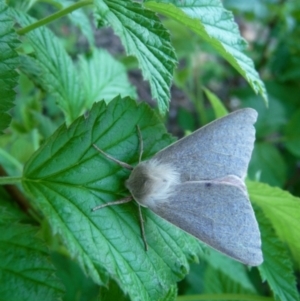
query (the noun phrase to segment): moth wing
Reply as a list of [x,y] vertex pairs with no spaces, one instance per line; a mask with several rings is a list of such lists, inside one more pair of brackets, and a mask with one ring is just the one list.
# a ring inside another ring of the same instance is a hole
[[176,226],[199,239],[215,249],[245,264],[252,266],[256,266],[262,263],[263,259],[262,254],[260,233],[256,219],[245,189],[240,186],[210,181],[204,181],[200,182],[187,182],[176,186],[174,193],[167,201],[148,207],[153,211],[160,216]]
[[180,173],[182,182],[187,181],[195,181],[221,178],[229,174],[234,175],[242,179],[245,177],[255,141],[255,129],[253,125],[257,118],[257,112],[252,109],[249,108],[236,111],[201,128],[188,136],[181,139],[157,153],[153,158],[164,163],[167,163],[174,167]]

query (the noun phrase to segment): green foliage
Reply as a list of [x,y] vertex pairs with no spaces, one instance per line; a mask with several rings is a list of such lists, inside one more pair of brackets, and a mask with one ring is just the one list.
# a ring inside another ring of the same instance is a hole
[[204,91],[210,103],[213,108],[215,115],[218,118],[220,118],[227,115],[227,113],[228,113],[226,109],[219,98],[214,94],[212,92],[205,88],[203,88]]
[[205,287],[204,285],[204,293],[208,293],[219,294],[225,293],[240,294],[255,295],[255,291],[253,291],[246,289],[241,285],[237,282],[231,280],[227,275],[227,272],[226,274],[222,273],[219,269],[215,269],[211,266],[210,266],[206,269],[205,273],[204,278]]
[[6,202],[10,199],[1,188],[0,221],[0,254],[1,258],[0,269],[1,273],[0,300],[57,300],[62,297],[64,293],[64,289],[61,283],[55,274],[55,269],[53,265],[49,260],[49,250],[37,235],[39,227],[28,224],[28,220],[17,208]]
[[[299,173],[300,147],[299,78],[300,62],[299,58],[300,6],[297,2],[262,1],[176,0],[146,1],[113,0],[49,1],[45,3],[33,0],[0,1],[0,132],[0,204],[0,300],[81,300],[218,300],[299,300],[298,287],[300,259],[300,180]],[[138,208],[135,202],[109,207],[93,212],[92,207],[129,196],[124,184],[130,172],[95,150],[93,143],[110,155],[133,166],[138,165],[140,144],[137,125],[141,131],[143,144],[143,161],[176,140],[166,130],[162,121],[172,119],[175,111],[172,106],[168,117],[171,90],[174,94],[172,103],[178,110],[176,117],[181,129],[191,131],[239,107],[253,107],[260,113],[256,124],[257,140],[248,171],[247,187],[261,232],[264,261],[260,267],[250,269],[207,246],[159,217],[146,208],[142,208],[146,237],[149,249],[146,253],[140,229]],[[132,85],[136,68],[140,68],[143,78],[149,83],[150,98],[157,100],[157,113],[144,102],[136,104],[145,94],[143,90]],[[115,57],[102,47],[106,42],[123,44],[126,53],[120,51],[122,45],[114,46]],[[246,53],[247,42],[240,34],[238,25],[251,45]],[[97,24],[97,34],[107,31],[105,37],[96,35],[92,23]],[[115,37],[106,29],[113,29]]]
[[300,129],[300,110],[296,110],[298,111],[294,112],[290,119],[286,125],[285,132],[285,145],[288,150],[294,155],[297,157],[300,157],[300,132],[295,129]]
[[[130,96],[136,99],[136,94],[132,86],[128,81],[126,69],[124,65],[117,61],[105,51],[95,49],[90,57],[79,56],[79,64],[78,68],[81,76],[81,82],[84,86],[86,107],[90,108],[94,103],[101,100],[105,100],[107,103],[117,95],[126,96]],[[100,69],[102,73],[98,73]]]
[[262,183],[258,183],[248,182],[248,188],[251,196],[251,200],[257,204],[263,211],[266,217],[272,222],[273,226],[281,240],[287,243],[290,249],[295,255],[295,259],[300,265],[300,259],[298,255],[300,251],[300,246],[297,240],[300,229],[299,219],[300,213],[300,198],[292,196],[291,194],[278,188],[271,187]]
[[[280,240],[274,235],[273,231],[272,226],[265,217],[260,211],[256,210],[256,215],[259,221],[263,244],[262,246],[264,255],[264,262],[259,268],[263,281],[268,280],[268,282],[275,295],[275,299],[284,301],[291,300],[299,300],[299,295],[297,291],[295,277],[293,273],[292,263],[288,256],[286,248]],[[292,223],[286,222],[290,225]]]
[[157,99],[160,111],[164,113],[167,111],[170,97],[170,86],[176,61],[176,57],[173,48],[170,43],[169,33],[167,31],[153,12],[146,10],[138,3],[134,3],[126,0],[109,1],[95,0],[96,10],[96,14],[98,14],[101,21],[111,26],[120,37],[128,55],[136,55],[144,75],[145,79],[149,80],[153,96],[153,98]]
[[[1,248],[0,252],[1,256],[1,268],[2,273],[0,294],[1,292],[1,300],[53,300],[62,297],[64,291],[62,286],[54,274],[55,270],[53,266],[48,259],[49,254],[46,248],[36,236],[37,228],[28,225],[16,224],[11,224],[7,230],[7,224],[0,226],[1,236],[0,244]],[[18,289],[22,287],[27,289]]]
[[1,22],[0,35],[1,36],[0,45],[1,52],[0,59],[0,93],[1,97],[0,110],[0,132],[7,128],[11,120],[11,116],[8,114],[8,110],[13,107],[13,102],[15,95],[14,88],[17,84],[18,76],[17,72],[15,70],[19,62],[18,55],[15,49],[19,46],[19,42],[16,35],[13,30],[13,20],[7,13],[8,9],[2,1],[0,3],[0,24]]
[[51,254],[51,259],[53,263],[57,270],[57,276],[65,287],[68,288],[65,293],[63,300],[67,301],[80,300],[87,300],[94,301],[98,300],[99,289],[98,285],[91,280],[82,270],[78,265],[75,260],[72,260],[68,255],[61,252],[55,252]]
[[[205,277],[207,277],[207,281],[205,281],[204,288],[205,292],[213,292],[213,290],[209,289],[210,283],[205,282],[222,281],[221,278],[226,279],[230,284],[235,286],[242,290],[242,291],[247,292],[254,294],[256,291],[252,282],[250,281],[248,273],[243,264],[239,263],[228,257],[212,249],[210,249],[208,254],[204,257],[206,262],[209,263],[207,271],[205,268]],[[219,279],[213,279],[214,275],[210,272],[217,271]],[[214,288],[221,293],[223,289],[219,286]],[[228,289],[222,292],[229,293],[234,293]]]
[[202,38],[206,41],[235,68],[242,74],[249,83],[256,93],[260,93],[267,102],[267,97],[264,85],[255,69],[254,68],[252,60],[247,57],[243,52],[247,44],[244,39],[241,38],[237,27],[230,12],[224,9],[220,1],[216,0],[212,1],[203,1],[189,0],[185,1],[175,0],[165,0],[156,2],[152,1],[146,1],[146,7],[169,17],[181,23],[197,33]]
[[[42,88],[55,96],[58,104],[65,115],[68,124],[74,120],[83,113],[84,107],[84,98],[75,67],[70,57],[66,52],[62,44],[53,34],[50,30],[44,27],[42,27],[30,32],[26,36],[36,56],[34,61],[39,69],[39,73],[37,77]],[[34,19],[30,18],[20,12],[15,12],[16,20],[23,26],[29,25],[29,24],[34,22]]]

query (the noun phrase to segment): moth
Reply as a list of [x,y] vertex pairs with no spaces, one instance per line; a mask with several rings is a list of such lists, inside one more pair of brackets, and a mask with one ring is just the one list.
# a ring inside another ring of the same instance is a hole
[[[129,202],[133,198],[140,206],[147,207],[161,217],[215,249],[245,264],[252,266],[260,265],[263,261],[260,232],[244,181],[253,149],[255,138],[255,131],[254,124],[257,118],[257,112],[249,108],[238,110],[199,129],[158,152],[149,160],[140,162],[137,166],[133,167],[110,156],[94,145],[96,149],[110,159],[127,168],[133,170],[125,184],[132,196],[124,199],[95,207],[93,211],[107,206]],[[142,217],[141,219],[142,233],[145,238]]]

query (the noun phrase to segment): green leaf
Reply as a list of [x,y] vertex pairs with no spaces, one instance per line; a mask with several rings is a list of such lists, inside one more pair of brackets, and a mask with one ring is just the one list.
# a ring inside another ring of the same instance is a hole
[[[269,143],[263,142],[257,142],[253,151],[251,160],[249,166],[248,174],[251,179],[259,179],[259,181],[267,183],[271,185],[278,186],[283,186],[286,180],[287,169],[286,164],[281,154],[277,148],[273,145]],[[276,164],[273,163],[276,162]]]
[[17,83],[19,76],[15,69],[16,69],[19,63],[18,53],[14,50],[19,46],[20,42],[17,40],[17,36],[13,29],[14,22],[10,16],[9,17],[7,6],[1,0],[0,5],[0,38],[1,36],[0,43],[0,93],[1,97],[0,102],[0,133],[8,127],[11,121],[11,116],[7,112],[14,106],[13,101],[15,97],[15,93],[14,89]]
[[[240,293],[251,295],[257,294],[256,290],[249,278],[249,274],[244,265],[213,249],[203,244],[204,254],[205,255],[201,257],[206,261],[207,265],[202,261],[199,265],[193,264],[191,266],[191,271],[187,277],[188,285],[188,294],[203,294],[203,290],[207,293],[237,293],[236,298]],[[217,295],[211,298],[217,301]],[[185,300],[182,295],[180,300]],[[206,299],[210,301],[210,298]],[[242,301],[242,298],[238,299]]]
[[20,55],[20,67],[19,67],[22,73],[26,75],[37,87],[42,88],[44,84],[43,79],[43,68],[42,68],[37,60],[31,56],[27,55]]
[[293,271],[293,267],[287,251],[285,247],[275,234],[271,224],[265,217],[261,210],[255,209],[256,216],[258,220],[262,239],[262,247],[264,258],[264,262],[258,267],[264,281],[267,280],[277,300],[284,301],[295,301],[299,300],[299,296],[296,285],[296,280]]
[[[237,291],[223,290],[223,292],[238,292],[250,293],[254,294],[256,291],[253,285],[250,280],[244,265],[213,249],[208,246],[208,251],[204,259],[209,263],[210,267],[210,272],[215,271],[220,278],[215,280],[219,282],[226,278],[229,284],[239,289]],[[216,291],[212,290],[211,292],[222,292],[218,290],[222,287],[218,286],[220,287],[216,287]]]
[[107,288],[103,287],[100,288],[100,295],[98,300],[105,301],[110,301],[114,300],[123,301],[130,301],[130,299],[127,294],[127,296],[124,295],[124,294],[120,289],[118,285],[117,285],[115,281],[110,280]]
[[[99,301],[99,300],[103,301],[103,299],[99,299],[99,286],[92,281],[92,279],[85,275],[75,261],[70,258],[65,254],[55,252],[51,254],[51,259],[53,263],[56,268],[56,273],[57,277],[61,280],[64,285],[66,289],[66,293],[64,296],[63,301]],[[120,300],[118,299],[111,299],[114,300]]]
[[31,221],[30,217],[22,211],[21,212],[20,208],[8,193],[5,189],[4,186],[0,186],[0,224],[3,225],[8,225],[17,222],[22,221],[26,222]]
[[40,240],[36,237],[37,229],[33,226],[15,223],[3,224],[1,222],[0,227],[1,234],[0,239],[0,272],[1,276],[0,297],[0,301],[13,300],[47,300],[52,301],[62,297],[64,292],[62,286],[55,276],[55,269],[50,263],[48,259],[49,254],[47,250]]
[[211,105],[212,105],[216,118],[220,118],[227,115],[228,113],[227,109],[225,107],[219,98],[213,93],[206,88],[204,87],[202,88],[205,93],[205,94],[209,100]]
[[251,200],[261,208],[266,216],[270,221],[281,240],[287,243],[294,255],[295,260],[299,263],[300,245],[299,237],[300,229],[300,199],[291,195],[291,194],[276,187],[271,187],[266,184],[251,181],[247,181],[247,186]]
[[300,157],[300,134],[299,130],[300,126],[300,109],[293,114],[291,118],[286,125],[285,130],[285,145],[289,151],[293,154],[298,157]]
[[154,13],[143,8],[140,3],[123,0],[111,0],[109,1],[95,0],[96,9],[96,13],[100,18],[111,26],[120,38],[128,55],[133,55],[137,57],[145,79],[149,81],[153,98],[157,100],[160,113],[165,113],[168,109],[170,97],[170,87],[176,62],[177,62],[174,50],[170,43],[170,37],[168,32],[163,26],[160,21]]
[[94,102],[101,100],[105,100],[107,103],[115,97],[119,95],[122,97],[130,96],[135,98],[136,94],[133,86],[129,83],[126,71],[124,65],[114,59],[106,50],[95,49],[90,57],[80,56],[80,63],[79,67],[81,79],[81,83],[85,91],[86,107],[90,108]]
[[232,13],[224,9],[221,1],[217,0],[204,0],[206,1],[190,0],[181,1],[173,0],[159,0],[157,1],[146,1],[145,7],[177,21],[183,24],[196,33],[217,50],[219,54],[231,64],[248,82],[254,91],[262,96],[266,102],[268,101],[265,87],[257,72],[251,59],[244,54],[247,43],[240,35],[237,24],[234,21]]
[[[228,277],[228,272],[224,273],[218,268],[213,268],[212,266],[208,266],[205,272],[204,277],[204,293],[209,294],[218,294],[222,295],[225,293],[236,294],[237,298],[241,294],[252,295],[255,300],[255,289],[250,290],[246,289],[242,284],[241,286],[241,281],[236,282],[230,277]],[[244,277],[246,276],[246,272],[244,270]],[[242,297],[239,298],[242,300]]]
[[[29,41],[35,52],[35,57],[42,72],[40,81],[46,91],[55,95],[59,106],[64,113],[68,124],[84,112],[84,101],[76,70],[71,59],[63,47],[59,39],[49,30],[45,26],[34,30],[26,34]],[[22,26],[26,26],[36,21],[35,20],[20,12],[14,10],[14,15]]]
[[95,150],[93,143],[112,156],[130,164],[136,164],[138,160],[139,142],[136,125],[141,129],[144,146],[144,159],[148,158],[173,141],[166,131],[156,114],[144,103],[138,106],[133,100],[118,97],[107,105],[103,101],[94,105],[87,119],[80,117],[68,128],[61,126],[30,159],[24,169],[23,185],[50,224],[54,233],[58,233],[69,251],[76,259],[82,268],[95,281],[100,284],[105,284],[109,276],[119,284],[124,293],[129,294],[131,300],[159,300],[170,294],[174,296],[175,283],[186,275],[189,269],[188,260],[196,260],[201,251],[198,241],[160,218],[145,208],[143,212],[145,220],[145,228],[149,251],[145,251],[140,232],[137,205],[133,202],[117,206],[111,206],[91,213],[91,209],[97,205],[122,198],[128,194],[124,187],[124,182],[130,173]]

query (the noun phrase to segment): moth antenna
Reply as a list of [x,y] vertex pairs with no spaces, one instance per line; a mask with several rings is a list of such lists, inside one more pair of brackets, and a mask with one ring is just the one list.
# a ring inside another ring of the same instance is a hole
[[123,162],[113,157],[106,153],[102,150],[95,144],[93,144],[93,147],[102,154],[109,159],[120,165],[120,166],[129,170],[133,170],[133,166],[130,165],[125,162]]
[[145,222],[143,218],[141,207],[141,205],[137,203],[138,205],[139,210],[139,214],[140,224],[142,237],[145,247],[145,251],[148,251],[148,246],[146,238],[145,230],[144,226],[144,222]]
[[143,142],[142,135],[140,129],[140,128],[137,124],[136,128],[137,126],[137,130],[139,139],[139,149],[140,147],[139,156],[139,163],[140,163],[142,159],[143,149]]
[[91,209],[93,211],[95,211],[103,208],[109,206],[117,205],[127,203],[133,200],[132,196],[127,196],[129,197],[126,197],[122,199],[104,204],[97,206]]

